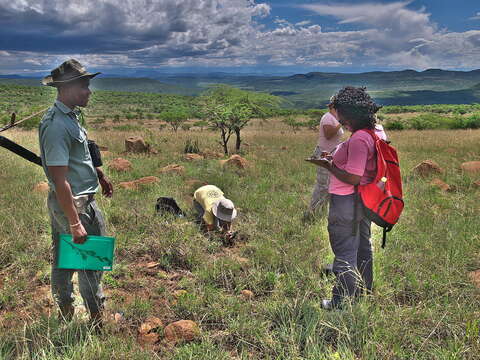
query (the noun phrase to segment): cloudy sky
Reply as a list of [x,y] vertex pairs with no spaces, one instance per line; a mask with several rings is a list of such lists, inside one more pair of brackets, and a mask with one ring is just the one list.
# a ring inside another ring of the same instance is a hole
[[355,72],[378,70],[442,68],[447,69],[480,69],[480,0],[420,0],[402,1],[374,0],[370,1],[356,0],[325,1],[320,0],[0,0],[0,74],[44,73],[71,56],[76,58],[92,69],[112,73],[133,74],[148,70],[179,72],[183,71],[278,72],[336,71]]

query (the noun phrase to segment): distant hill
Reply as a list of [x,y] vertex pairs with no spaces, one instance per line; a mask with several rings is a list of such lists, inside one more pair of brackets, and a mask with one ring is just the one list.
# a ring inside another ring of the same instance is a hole
[[[313,72],[288,76],[276,76],[240,75],[223,73],[201,74],[156,74],[155,79],[145,77],[135,78],[110,77],[106,76],[97,78],[92,81],[92,88],[102,90],[162,93],[186,95],[197,95],[204,91],[214,84],[227,84],[247,90],[260,91],[283,97],[286,101],[287,106],[305,108],[324,107],[330,96],[344,86],[365,86],[376,100],[385,105],[404,105],[448,103],[454,104],[480,102],[480,70],[466,71],[449,71],[438,69],[429,69],[421,72],[409,70],[385,72],[379,71],[353,74],[347,73],[333,73]],[[24,78],[0,78],[0,83],[14,83],[24,85],[40,85],[40,79]]]
[[[158,80],[146,78],[130,78],[101,77],[92,79],[91,86],[92,89],[101,90],[137,92],[164,93],[182,95],[193,95],[197,92],[194,90],[160,82]],[[41,86],[41,78],[24,78],[20,77],[16,78],[12,77],[4,78],[0,78],[0,83],[4,84],[9,83],[27,86]]]

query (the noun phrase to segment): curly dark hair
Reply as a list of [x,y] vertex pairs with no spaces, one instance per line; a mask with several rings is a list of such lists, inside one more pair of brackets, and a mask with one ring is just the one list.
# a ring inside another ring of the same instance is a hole
[[375,113],[382,107],[375,103],[367,92],[365,87],[355,87],[347,86],[339,91],[333,98],[331,102],[339,114],[348,120],[354,132],[360,129],[374,129],[376,122],[376,118]]

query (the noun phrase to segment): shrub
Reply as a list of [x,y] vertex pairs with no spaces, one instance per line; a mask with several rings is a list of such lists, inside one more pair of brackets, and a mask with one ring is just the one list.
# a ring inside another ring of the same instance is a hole
[[197,154],[201,152],[197,140],[193,141],[191,139],[187,139],[184,149],[184,153],[195,153]]
[[404,122],[398,119],[394,119],[396,120],[391,120],[385,123],[385,129],[388,130],[403,130],[406,128]]

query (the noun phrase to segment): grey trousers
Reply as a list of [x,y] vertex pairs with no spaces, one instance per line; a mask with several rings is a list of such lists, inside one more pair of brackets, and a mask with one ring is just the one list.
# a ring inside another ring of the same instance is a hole
[[355,195],[339,195],[331,194],[330,199],[330,207],[328,221],[328,229],[331,246],[335,257],[333,265],[333,271],[336,276],[336,283],[332,291],[332,306],[340,306],[345,297],[352,297],[359,296],[365,291],[369,292],[372,290],[373,282],[372,250],[370,237],[371,235],[371,222],[364,216],[363,207],[360,201],[358,202],[357,215],[357,220],[359,223],[359,231],[353,236]]
[[[84,270],[62,269],[57,268],[58,247],[59,235],[63,233],[70,233],[69,222],[57,201],[55,193],[51,191],[48,196],[47,203],[51,220],[53,260],[51,276],[52,295],[60,307],[72,304],[74,300],[72,296],[73,288],[72,277],[75,271],[78,271],[79,290],[84,302],[86,308],[92,313],[97,313],[102,311],[105,298],[101,284],[101,279],[104,272],[98,271]],[[85,213],[79,213],[80,219],[88,235],[97,235],[104,236],[106,235],[104,218],[95,201],[91,201],[87,206]]]
[[328,190],[329,186],[329,179],[330,175],[328,170],[322,167],[317,167],[317,174],[316,183],[313,191],[312,198],[310,204],[310,211],[314,212],[318,210],[319,208],[327,203],[329,198],[329,194]]

